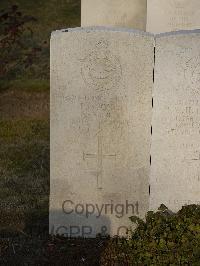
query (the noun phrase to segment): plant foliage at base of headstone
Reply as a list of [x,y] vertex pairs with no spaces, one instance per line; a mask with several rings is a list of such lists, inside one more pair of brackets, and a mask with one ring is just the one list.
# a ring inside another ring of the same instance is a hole
[[106,249],[102,258],[102,265],[116,265],[109,262],[117,263],[124,261],[125,265],[191,265],[195,266],[200,265],[200,205],[195,205],[185,206],[177,213],[171,212],[168,208],[163,205],[161,205],[157,212],[148,212],[146,218],[145,222],[137,217],[132,217],[130,218],[132,222],[137,224],[137,228],[132,234],[130,240],[115,239],[117,240],[111,240]]

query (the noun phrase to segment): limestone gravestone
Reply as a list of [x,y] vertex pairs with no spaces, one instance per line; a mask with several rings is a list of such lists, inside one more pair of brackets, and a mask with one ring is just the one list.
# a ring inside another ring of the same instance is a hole
[[147,0],[147,26],[146,30],[149,32],[157,33],[173,31],[181,30],[196,29],[200,28],[200,0]]
[[130,224],[128,217],[138,215],[143,218],[149,206],[150,135],[152,106],[151,102],[153,81],[152,76],[154,41],[153,37],[147,34],[128,31],[120,31],[93,29],[80,29],[57,31],[52,34],[51,41],[51,185],[50,208],[50,233],[74,236],[93,237],[97,234],[124,235]]
[[[128,218],[133,215],[143,218],[148,210],[156,210],[162,203],[174,211],[179,210],[183,205],[200,203],[200,44],[200,30],[153,35],[138,31],[105,27],[89,27],[57,31],[52,33],[51,42],[51,168],[50,203],[50,233],[76,237],[94,237],[98,234],[123,235],[132,227]],[[82,0],[82,26],[99,25],[144,28],[145,1],[130,1]],[[199,27],[199,1],[173,0],[149,0],[147,30],[157,32]],[[141,10],[142,18],[138,20],[135,15],[136,10]]]
[[132,28],[136,29],[145,30],[146,28],[146,0],[82,0],[81,5],[82,12],[81,13],[81,23],[82,27],[91,26],[112,26]]
[[150,181],[151,185],[150,209],[156,209],[162,203],[175,211],[179,210],[184,205],[200,203],[200,48],[200,31],[186,32],[162,35],[156,38],[156,45],[155,78],[153,100],[154,104],[152,125],[153,129],[151,155],[152,160]]

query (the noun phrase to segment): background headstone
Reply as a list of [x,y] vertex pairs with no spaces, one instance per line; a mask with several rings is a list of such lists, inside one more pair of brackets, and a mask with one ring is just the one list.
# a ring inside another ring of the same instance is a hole
[[200,28],[200,0],[147,0],[147,32],[157,33],[173,31],[182,30],[196,29]]
[[200,49],[200,31],[186,34],[169,34],[156,38],[155,80],[153,98],[153,120],[152,125],[153,129],[151,153],[152,162],[151,169],[151,176],[150,180],[151,186],[150,209],[156,209],[162,203],[171,209],[176,211],[184,205],[194,204],[200,203]]
[[150,35],[124,31],[120,32],[93,29],[75,29],[68,32],[60,31],[53,33],[51,40],[51,181],[50,204],[50,232],[75,236],[93,237],[98,233],[114,235],[123,235],[130,224],[129,217],[133,215],[138,215],[143,218],[149,206],[149,184],[150,144],[151,138],[150,134],[152,106],[152,89],[153,81],[152,76],[154,40]]
[[138,29],[146,31],[146,18],[147,10],[146,8],[147,4],[147,0],[82,0],[81,5],[81,23],[82,27],[91,26],[111,26],[124,27]]

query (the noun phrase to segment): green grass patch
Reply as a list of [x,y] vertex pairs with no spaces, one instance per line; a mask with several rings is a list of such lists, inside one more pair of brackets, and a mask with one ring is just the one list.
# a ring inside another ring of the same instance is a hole
[[14,80],[8,81],[4,80],[0,81],[0,91],[4,91],[8,89],[16,89],[33,92],[38,92],[49,91],[50,87],[49,80],[33,79],[16,79],[18,80]]
[[0,143],[3,145],[10,143],[12,144],[16,144],[16,141],[19,145],[20,140],[28,142],[40,140],[38,141],[49,141],[50,130],[49,127],[49,121],[47,120],[13,120],[11,121],[0,121]]

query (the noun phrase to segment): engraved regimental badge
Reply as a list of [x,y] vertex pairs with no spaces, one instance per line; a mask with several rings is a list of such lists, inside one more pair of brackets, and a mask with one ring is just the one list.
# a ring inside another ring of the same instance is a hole
[[96,90],[108,90],[112,88],[117,87],[122,76],[122,71],[119,57],[118,57],[112,53],[108,47],[108,42],[104,41],[105,40],[100,40],[96,45],[93,51],[91,51],[87,57],[85,59],[81,60],[82,64],[81,73],[84,81],[87,85],[88,86]]

